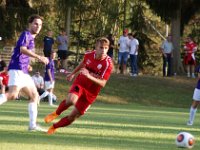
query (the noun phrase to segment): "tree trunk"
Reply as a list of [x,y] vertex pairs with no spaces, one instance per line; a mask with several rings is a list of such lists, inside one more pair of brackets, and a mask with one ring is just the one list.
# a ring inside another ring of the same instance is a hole
[[181,16],[180,18],[181,9],[180,9],[178,10],[177,11],[177,15],[174,15],[177,17],[172,18],[171,31],[172,37],[172,41],[174,46],[173,57],[173,70],[174,74],[178,73],[179,74],[184,72],[183,64],[182,64],[180,52],[180,20]]

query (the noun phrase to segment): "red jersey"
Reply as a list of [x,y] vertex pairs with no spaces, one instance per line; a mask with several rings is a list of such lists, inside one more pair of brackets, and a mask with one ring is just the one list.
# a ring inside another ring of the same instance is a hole
[[194,51],[194,49],[198,47],[197,46],[192,40],[191,42],[187,42],[185,45],[185,49],[186,49],[188,55],[191,55]]
[[0,74],[1,79],[2,77],[2,81],[3,85],[7,86],[8,84],[9,77],[8,73],[3,72],[1,73]]
[[[85,68],[95,77],[101,79],[103,79],[108,80],[110,76],[113,66],[112,65],[112,59],[108,56],[102,60],[95,59],[95,51],[85,53],[83,63],[85,64]],[[86,90],[94,95],[98,95],[102,87],[99,85],[98,85],[84,76],[85,75],[79,74],[73,83],[78,84],[81,86]]]

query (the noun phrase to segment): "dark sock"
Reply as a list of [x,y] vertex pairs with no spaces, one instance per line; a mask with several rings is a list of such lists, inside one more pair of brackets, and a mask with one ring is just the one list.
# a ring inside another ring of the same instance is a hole
[[61,119],[60,118],[60,122],[59,120],[58,122],[53,124],[53,127],[56,128],[64,127],[69,125],[74,121],[70,121],[68,118],[68,116],[65,117]]

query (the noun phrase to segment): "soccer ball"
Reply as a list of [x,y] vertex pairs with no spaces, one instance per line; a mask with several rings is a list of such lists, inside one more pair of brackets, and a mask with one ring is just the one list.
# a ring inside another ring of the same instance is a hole
[[178,133],[178,134],[175,141],[177,146],[177,147],[188,148],[192,148],[194,146],[195,140],[193,135],[187,132],[182,132]]

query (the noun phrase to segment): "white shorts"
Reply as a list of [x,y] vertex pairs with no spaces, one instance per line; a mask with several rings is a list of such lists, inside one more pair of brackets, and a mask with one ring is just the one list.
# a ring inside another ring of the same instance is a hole
[[19,70],[9,70],[8,74],[9,76],[8,86],[18,86],[20,88],[31,86],[33,86],[34,88],[35,85],[30,75],[29,74],[25,74],[23,71]]
[[49,81],[45,81],[45,88],[46,90],[51,89],[55,88],[54,87],[55,81],[51,82]]
[[200,89],[195,88],[193,96],[193,100],[198,101],[200,101]]

